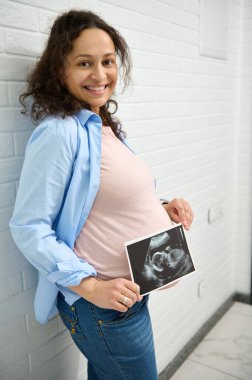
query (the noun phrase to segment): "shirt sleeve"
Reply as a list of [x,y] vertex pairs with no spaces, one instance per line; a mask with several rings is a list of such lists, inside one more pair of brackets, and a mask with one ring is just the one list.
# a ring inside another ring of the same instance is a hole
[[53,228],[53,224],[60,210],[65,193],[71,178],[72,168],[76,153],[77,141],[77,130],[74,119],[69,120],[53,119],[43,123],[35,129],[27,145],[26,151],[17,194],[13,215],[9,223],[13,239],[20,250],[31,264],[36,268],[50,281],[57,285],[68,286],[77,286],[83,278],[96,275],[95,269],[85,261],[77,257],[73,250],[63,241],[58,238]]

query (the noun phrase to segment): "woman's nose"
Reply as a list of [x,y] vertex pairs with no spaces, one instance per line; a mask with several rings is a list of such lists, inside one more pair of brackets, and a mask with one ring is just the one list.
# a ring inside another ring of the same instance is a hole
[[99,65],[95,66],[91,74],[91,78],[97,82],[103,82],[106,78],[106,73],[105,69],[102,65]]

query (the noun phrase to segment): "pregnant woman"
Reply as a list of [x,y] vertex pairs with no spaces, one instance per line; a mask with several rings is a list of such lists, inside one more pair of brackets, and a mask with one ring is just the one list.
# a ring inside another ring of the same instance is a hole
[[92,12],[72,10],[61,15],[55,20],[43,53],[28,77],[28,88],[20,97],[24,113],[29,113],[38,124],[28,141],[13,215],[10,224],[12,235],[17,245],[24,255],[39,272],[39,281],[35,298],[35,315],[42,324],[59,312],[75,343],[88,360],[88,380],[153,380],[158,379],[151,324],[147,306],[148,296],[141,297],[139,286],[130,280],[130,273],[124,249],[124,242],[171,226],[171,220],[181,222],[188,230],[194,215],[187,201],[176,199],[163,206],[156,197],[154,180],[146,164],[132,152],[126,140],[119,121],[112,115],[111,106],[117,107],[116,101],[112,99],[119,75],[126,86],[129,81],[131,64],[128,46],[118,31]]

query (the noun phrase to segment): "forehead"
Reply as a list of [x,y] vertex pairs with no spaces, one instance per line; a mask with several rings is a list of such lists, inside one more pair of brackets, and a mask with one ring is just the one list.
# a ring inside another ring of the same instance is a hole
[[102,55],[115,52],[115,47],[113,42],[109,34],[102,30],[97,28],[93,28],[91,29],[87,29],[81,32],[73,44],[73,49],[71,53],[72,55],[79,54]]

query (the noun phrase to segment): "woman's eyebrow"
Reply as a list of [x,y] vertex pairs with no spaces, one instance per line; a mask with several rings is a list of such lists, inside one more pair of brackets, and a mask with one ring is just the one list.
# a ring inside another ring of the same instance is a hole
[[[80,57],[84,57],[91,58],[95,56],[88,54],[87,54],[80,54],[73,59],[75,59]],[[104,54],[103,58],[104,57],[111,56],[111,55],[115,56],[116,55],[115,52],[112,52],[108,53]]]

